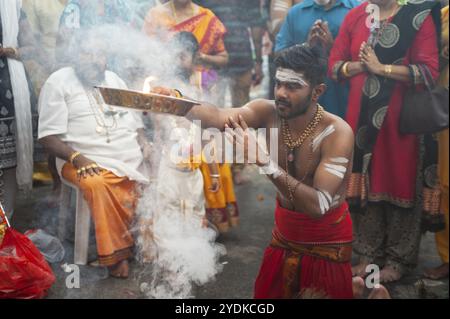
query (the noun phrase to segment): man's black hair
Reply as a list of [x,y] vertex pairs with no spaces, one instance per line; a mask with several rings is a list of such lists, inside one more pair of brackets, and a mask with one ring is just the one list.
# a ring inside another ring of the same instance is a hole
[[296,45],[280,52],[274,62],[277,68],[284,68],[293,70],[297,72],[302,72],[307,80],[314,86],[324,83],[327,72],[328,63],[326,58],[323,53],[323,50],[319,47],[311,47],[306,44],[299,44],[301,45]]

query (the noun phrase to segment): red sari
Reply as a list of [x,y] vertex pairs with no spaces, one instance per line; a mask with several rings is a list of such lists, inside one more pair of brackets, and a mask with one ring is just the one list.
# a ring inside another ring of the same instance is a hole
[[291,211],[283,208],[277,202],[277,208],[275,214],[275,225],[271,245],[266,249],[260,271],[255,284],[254,296],[258,299],[286,299],[311,297],[320,298],[347,299],[353,298],[351,263],[352,223],[346,202],[319,219],[314,219],[300,213]]
[[[403,102],[403,97],[410,84],[397,82],[389,102],[388,110],[378,136],[373,152],[368,189],[369,194],[364,194],[364,188],[361,184],[361,179],[356,176],[352,176],[348,194],[348,199],[366,196],[369,201],[376,202],[385,201],[400,207],[407,208],[413,207],[415,203],[419,148],[418,137],[414,135],[401,135],[399,131],[400,112]],[[336,66],[343,61],[359,61],[359,52],[362,42],[367,42],[371,31],[366,26],[367,13],[365,11],[368,3],[364,3],[348,13],[342,25],[329,58],[329,75],[335,77]],[[428,16],[417,33],[411,46],[408,50],[401,65],[420,64],[426,65],[434,76],[437,77],[439,67],[436,28],[431,16]],[[363,88],[368,73],[360,73],[350,79],[350,89],[348,109],[346,119],[356,135],[358,126]]]
[[199,7],[197,14],[191,18],[179,23],[175,21],[171,12],[166,6],[157,6],[149,11],[144,23],[143,31],[150,36],[158,36],[163,39],[168,35],[169,37],[174,34],[183,31],[192,33],[195,36],[199,43],[201,52],[208,55],[216,55],[225,51],[224,37],[226,33],[226,28],[218,18],[214,14],[211,10],[201,7]]

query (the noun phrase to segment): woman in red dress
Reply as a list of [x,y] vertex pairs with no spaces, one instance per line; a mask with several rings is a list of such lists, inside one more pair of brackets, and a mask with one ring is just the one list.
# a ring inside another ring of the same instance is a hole
[[[423,84],[420,70],[427,68],[434,78],[438,76],[439,63],[438,54],[438,38],[440,23],[438,3],[424,0],[411,0],[405,5],[401,5],[395,0],[370,0],[351,11],[345,19],[330,55],[329,72],[334,79],[340,81],[349,81],[351,86],[347,116],[347,121],[353,129],[356,136],[356,143],[354,159],[354,173],[349,184],[348,199],[354,213],[356,241],[353,248],[361,257],[360,264],[354,268],[354,275],[364,276],[367,264],[376,263],[382,265],[381,280],[385,282],[399,280],[405,271],[416,265],[420,237],[421,205],[417,205],[418,185],[420,158],[419,154],[420,144],[418,135],[402,135],[399,131],[400,114],[405,93],[410,86]],[[426,170],[425,182],[433,185],[433,165]],[[379,8],[380,17],[378,25],[372,22],[374,4]]]

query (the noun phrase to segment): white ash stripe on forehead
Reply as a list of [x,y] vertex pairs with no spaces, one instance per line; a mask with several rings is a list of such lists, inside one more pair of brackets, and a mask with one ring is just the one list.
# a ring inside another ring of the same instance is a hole
[[307,87],[309,86],[305,79],[304,80],[304,76],[302,73],[298,73],[293,70],[284,68],[278,68],[275,76],[276,80],[281,82],[284,83],[293,83],[301,85]]
[[336,130],[334,126],[335,125],[330,125],[321,133],[313,140],[313,151],[316,151],[325,138],[334,133]]
[[350,162],[349,159],[342,157],[337,157],[335,158],[330,158],[330,161],[334,163],[343,164],[348,164]]

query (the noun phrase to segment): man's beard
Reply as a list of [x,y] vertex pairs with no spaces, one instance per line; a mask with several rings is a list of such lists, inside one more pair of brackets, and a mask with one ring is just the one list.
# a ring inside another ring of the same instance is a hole
[[102,83],[105,79],[105,70],[103,69],[99,66],[94,64],[89,64],[91,65],[76,66],[74,69],[77,76],[80,81],[83,85],[83,86],[90,87],[96,86],[102,84]]
[[289,120],[303,115],[306,114],[309,109],[310,106],[312,101],[312,97],[313,93],[311,92],[308,96],[307,98],[306,98],[295,107],[290,103],[281,99],[276,99],[275,103],[276,103],[277,107],[279,105],[283,105],[289,107],[291,111],[289,114],[285,115],[278,111],[278,115],[282,118]]

